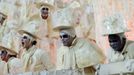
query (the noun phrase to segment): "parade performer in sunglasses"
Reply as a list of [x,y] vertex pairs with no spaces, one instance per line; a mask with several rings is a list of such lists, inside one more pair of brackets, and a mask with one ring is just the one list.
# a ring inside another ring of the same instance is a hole
[[68,14],[66,13],[71,11],[65,11],[65,12],[61,10],[59,10],[54,13],[52,17],[54,18],[52,19],[53,27],[54,31],[58,31],[60,36],[60,38],[63,44],[63,46],[62,46],[58,49],[57,50],[57,58],[56,69],[58,70],[71,69],[73,70],[78,69],[81,71],[78,73],[72,75],[82,75],[84,71],[85,75],[95,75],[96,68],[95,67],[96,65],[104,62],[105,58],[105,57],[101,51],[101,50],[96,44],[86,40],[87,39],[84,39],[78,38],[75,32],[75,28],[73,26],[71,22],[71,18],[72,19],[70,14]]
[[24,71],[27,72],[38,72],[46,70],[48,70],[52,69],[53,66],[50,60],[51,60],[49,55],[48,52],[47,52],[44,50],[40,49],[36,47],[37,41],[37,40],[41,39],[37,36],[36,27],[36,26],[38,23],[39,22],[31,21],[29,22],[28,23],[27,27],[23,27],[21,31],[20,29],[19,32],[22,36],[21,39],[21,44],[25,51],[23,52],[25,53],[23,53],[21,58],[24,64]]

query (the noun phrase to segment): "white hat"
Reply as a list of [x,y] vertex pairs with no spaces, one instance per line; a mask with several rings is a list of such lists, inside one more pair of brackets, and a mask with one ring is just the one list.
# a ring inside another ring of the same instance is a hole
[[6,0],[3,2],[8,3],[12,5],[19,6],[20,8],[21,4],[20,0]]
[[117,14],[113,15],[109,17],[106,18],[103,22],[103,29],[104,27],[103,31],[104,31],[103,35],[105,36],[110,34],[114,34],[123,33],[128,31],[127,27],[126,22],[124,19],[124,17],[120,14]]
[[19,53],[15,52],[16,51],[9,48],[2,46],[0,46],[0,50],[3,51],[1,50],[5,50],[9,53],[7,54],[16,55]]
[[21,35],[25,34],[30,36],[35,39],[40,39],[37,35],[38,30],[37,30],[39,22],[37,21],[32,21],[28,22],[25,26],[24,24],[24,28],[23,26],[22,29],[18,31]]
[[71,2],[73,3],[69,3],[71,4],[67,7],[73,9],[77,8],[81,7],[80,6],[79,2],[75,1]]
[[0,12],[6,15],[6,17],[12,17],[10,18],[14,17],[14,13],[16,10],[16,6],[9,3],[4,2],[0,2]]
[[0,45],[0,50],[6,50],[9,54],[13,55],[17,55],[18,53],[18,52],[14,45],[13,46],[14,40],[13,42],[13,37],[12,35],[11,37],[12,33],[8,34],[7,35],[3,37],[2,41],[2,45]]
[[62,9],[65,8],[75,8],[80,7],[80,5],[78,1],[72,0],[66,1],[68,0],[64,1],[66,0],[55,0],[55,4],[58,8]]
[[26,18],[24,18],[28,21],[26,22],[30,21],[40,19],[40,12],[38,8],[35,7],[37,6],[33,4],[29,4],[28,8],[28,12],[26,14]]
[[52,20],[53,30],[59,30],[65,28],[72,28],[73,27],[72,23],[73,25],[72,20],[72,15],[71,17],[72,13],[69,11],[66,10],[68,9],[61,9],[61,10],[54,12],[52,16]]
[[9,12],[7,11],[9,11],[8,8],[9,10],[8,5],[7,3],[2,3],[1,1],[0,6],[0,13],[3,14],[4,17],[7,18]]
[[41,1],[36,1],[35,3],[37,8],[41,8],[40,9],[44,7],[46,7],[50,8],[50,11],[54,11],[54,5],[53,7],[54,2],[51,0],[39,0]]
[[39,20],[40,20],[40,16],[38,12],[34,13],[30,13],[32,14],[28,16],[28,21]]

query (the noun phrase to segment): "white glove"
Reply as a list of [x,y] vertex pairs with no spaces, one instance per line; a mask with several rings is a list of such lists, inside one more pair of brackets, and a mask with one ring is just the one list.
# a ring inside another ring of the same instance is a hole
[[130,60],[126,62],[125,67],[130,71],[134,71],[134,59],[130,59]]

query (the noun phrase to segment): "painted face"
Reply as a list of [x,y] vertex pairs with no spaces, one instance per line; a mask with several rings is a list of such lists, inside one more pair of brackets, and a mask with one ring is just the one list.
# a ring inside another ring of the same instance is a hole
[[7,56],[7,52],[8,51],[5,50],[1,51],[1,58],[4,62],[6,60]]
[[67,33],[63,31],[60,32],[60,37],[62,42],[64,46],[69,46],[67,47],[71,46],[72,43],[74,39],[74,37],[72,37]]
[[49,8],[45,7],[44,6],[41,10],[41,15],[42,19],[46,19],[45,20],[49,17]]
[[21,44],[23,48],[27,48],[30,44],[30,38],[26,37],[28,36],[23,36],[21,39]]
[[120,36],[116,34],[113,34],[108,36],[110,45],[115,51],[122,51],[122,48],[121,50],[123,43],[122,38],[120,38]]

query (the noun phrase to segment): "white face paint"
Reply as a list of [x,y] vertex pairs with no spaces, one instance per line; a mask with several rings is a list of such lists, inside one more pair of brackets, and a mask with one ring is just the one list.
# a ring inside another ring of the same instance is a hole
[[[75,38],[75,34],[73,30],[71,29],[67,30],[61,30],[60,33],[60,37],[62,42],[64,46],[68,46],[68,47],[72,45],[72,43]],[[71,32],[71,30],[72,30],[72,31]]]
[[25,34],[24,33],[21,39],[21,44],[23,48],[27,48],[30,44],[32,36],[31,38],[29,35]]
[[41,15],[42,19],[46,20],[49,16],[50,11],[49,7],[43,6],[41,9]]

